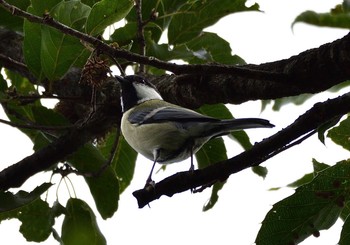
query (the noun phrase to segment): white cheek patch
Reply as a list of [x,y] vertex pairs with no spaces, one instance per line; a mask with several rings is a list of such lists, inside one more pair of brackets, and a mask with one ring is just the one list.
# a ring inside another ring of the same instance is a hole
[[134,83],[134,86],[137,94],[138,100],[138,104],[148,100],[156,99],[163,100],[159,93],[154,89],[153,88],[142,84],[138,84]]

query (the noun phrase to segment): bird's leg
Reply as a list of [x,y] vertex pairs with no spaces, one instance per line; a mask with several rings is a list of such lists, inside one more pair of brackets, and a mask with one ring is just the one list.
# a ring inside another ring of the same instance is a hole
[[191,147],[190,152],[191,157],[190,158],[191,163],[189,171],[193,172],[194,170],[193,155],[193,147]]
[[155,183],[152,179],[152,175],[154,170],[155,165],[160,155],[160,149],[155,149],[153,153],[154,157],[154,161],[149,175],[146,181],[146,183],[145,187],[150,186],[154,187]]

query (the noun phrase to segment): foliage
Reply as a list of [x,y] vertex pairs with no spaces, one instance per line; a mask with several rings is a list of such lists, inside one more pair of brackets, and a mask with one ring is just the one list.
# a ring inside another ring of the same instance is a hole
[[[58,127],[71,125],[72,121],[58,110],[46,108],[39,100],[33,99],[28,101],[18,100],[18,95],[38,95],[38,88],[44,84],[47,93],[51,93],[50,89],[56,86],[55,81],[65,76],[71,68],[82,68],[91,54],[91,47],[68,34],[43,24],[34,23],[9,14],[5,9],[0,8],[0,26],[24,34],[23,53],[26,66],[39,82],[33,85],[29,79],[5,69],[6,77],[0,76],[0,100],[11,122],[18,123],[29,122],[33,124]],[[214,24],[225,16],[245,11],[259,11],[258,3],[247,8],[246,0],[222,0],[202,1],[182,0],[178,1],[164,0],[150,0],[142,2],[143,25],[146,45],[145,56],[152,57],[165,61],[178,60],[191,64],[217,63],[231,65],[245,64],[242,58],[232,53],[229,43],[215,33],[206,32],[205,28]],[[314,171],[289,186],[297,189],[295,194],[275,204],[266,216],[256,239],[256,244],[295,244],[312,235],[319,236],[319,230],[331,227],[338,218],[342,217],[345,221],[339,244],[348,244],[350,220],[348,216],[350,170],[348,161],[342,161],[333,166],[318,163],[314,161]],[[9,191],[0,191],[0,221],[8,219],[18,219],[22,224],[19,232],[29,241],[42,242],[52,233],[56,240],[65,244],[106,244],[105,238],[99,229],[94,212],[85,201],[71,197],[63,207],[58,201],[51,205],[40,197],[52,186],[48,183],[44,183],[30,192],[20,191],[14,194]],[[138,53],[140,49],[137,14],[132,0],[74,0],[68,1],[50,0],[46,1],[36,0],[12,0],[8,2],[36,16],[49,16],[71,28],[93,36],[101,36],[114,23],[123,21],[124,25],[113,30],[104,42],[124,48],[133,53]],[[85,180],[99,213],[103,219],[111,218],[117,210],[120,194],[127,188],[132,180],[137,155],[115,128],[93,142],[87,143],[67,158],[65,162],[81,173],[96,173],[108,160],[116,142],[115,157],[109,166],[97,177],[86,176]],[[350,28],[350,9],[348,1],[344,0],[343,4],[335,7],[330,13],[319,14],[311,11],[303,13],[296,18],[294,23],[301,22],[322,26]],[[204,168],[213,163],[227,159],[225,144],[222,139],[215,139],[206,144],[196,155],[199,168]],[[324,142],[324,134],[330,128],[327,137],[349,151],[350,121],[348,117],[335,127],[339,119],[334,120],[320,129],[319,139]],[[38,151],[51,143],[61,135],[60,131],[21,129],[33,142],[34,150]],[[233,117],[224,104],[202,106],[198,111],[204,114],[220,118],[229,118]],[[302,95],[273,101],[274,109],[278,110],[287,103],[303,104],[311,95]],[[218,192],[224,187],[225,181],[213,185],[211,196],[202,209],[207,210],[213,207],[218,200]],[[230,137],[239,143],[245,150],[250,149],[252,145],[248,136],[244,131],[231,133]],[[60,216],[64,216],[61,234],[53,229],[55,219]],[[257,167],[253,171],[264,178],[267,173],[267,168]],[[147,72],[153,74],[165,74],[164,70],[147,67]],[[167,33],[168,43],[160,43],[160,37]],[[118,60],[123,67],[128,67],[130,63]]]

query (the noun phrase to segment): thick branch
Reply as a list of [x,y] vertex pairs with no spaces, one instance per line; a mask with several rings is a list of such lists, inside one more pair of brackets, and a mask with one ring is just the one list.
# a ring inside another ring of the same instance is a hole
[[171,196],[178,193],[212,183],[225,180],[231,175],[249,167],[258,165],[270,157],[275,155],[275,152],[281,152],[280,149],[285,146],[294,142],[307,133],[316,129],[324,123],[338,116],[346,114],[350,111],[350,93],[325,102],[315,104],[311,109],[301,116],[291,125],[272,136],[255,145],[249,150],[242,153],[230,159],[212,165],[206,168],[197,170],[193,172],[181,172],[167,178],[156,184],[154,188],[147,188],[136,191],[133,194],[137,199],[140,209],[154,200],[159,199],[162,195]]
[[73,129],[49,145],[16,163],[8,167],[0,172],[0,190],[6,190],[15,187],[19,187],[30,177],[39,172],[46,170],[58,162],[63,160],[73,153],[80,147],[90,140],[94,139],[97,135],[105,132],[106,128],[109,128],[114,120],[105,117],[105,112],[98,111],[91,120],[81,127],[78,127]]

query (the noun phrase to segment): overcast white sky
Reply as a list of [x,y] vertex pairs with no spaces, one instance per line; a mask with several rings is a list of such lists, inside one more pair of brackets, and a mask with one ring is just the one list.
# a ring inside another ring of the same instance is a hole
[[[332,164],[349,156],[347,152],[327,142],[327,146],[323,145],[314,137],[302,144],[267,161],[264,165],[269,168],[269,176],[264,180],[247,170],[231,176],[223,190],[219,194],[219,201],[213,210],[204,213],[200,210],[210,195],[210,189],[198,194],[183,193],[170,198],[164,197],[152,203],[150,208],[137,209],[137,204],[131,193],[143,186],[152,163],[144,158],[139,158],[133,182],[121,197],[119,210],[111,219],[104,221],[99,218],[99,225],[109,244],[151,244],[155,245],[196,244],[237,244],[248,245],[253,244],[261,222],[272,204],[293,193],[290,189],[284,188],[278,191],[268,191],[270,187],[284,186],[300,177],[307,171],[312,171],[311,158],[317,156],[317,160]],[[260,0],[259,3],[264,13],[243,13],[230,16],[208,29],[230,41],[233,52],[245,59],[247,63],[257,64],[287,58],[303,51],[337,39],[345,35],[348,31],[325,28],[319,28],[297,23],[292,31],[291,24],[297,15],[306,10],[314,10],[318,12],[326,12],[341,1],[330,0],[326,1],[314,0]],[[277,113],[266,111],[260,114],[260,102],[230,106],[235,117],[262,117],[271,120],[277,127],[273,129],[259,129],[246,131],[256,142],[270,135],[291,123],[318,99],[337,95],[323,95],[311,100],[303,107],[287,106]],[[0,125],[0,133],[7,136],[6,141],[0,141],[2,152],[2,168],[20,160],[32,152],[30,142],[25,136],[14,134],[16,130],[4,125]],[[18,231],[20,222],[14,221],[1,222],[0,228],[1,240],[9,244],[28,244]],[[321,244],[336,244],[342,223],[338,222],[336,226],[329,231],[321,231],[321,237],[308,239],[302,245]],[[94,208],[93,202],[82,179],[72,178],[78,197],[87,201]],[[189,163],[170,165],[165,173],[161,172],[153,177],[157,181],[178,171],[188,170]],[[48,175],[39,174],[25,184],[28,190],[42,181],[48,181]],[[64,206],[67,196],[66,186],[62,185],[58,192],[60,201]],[[229,156],[233,156],[242,150],[229,140]],[[18,149],[18,144],[23,145],[21,152],[13,152],[12,149]],[[45,244],[57,244],[51,237]],[[55,191],[51,189],[51,194],[55,197]],[[53,180],[58,184],[59,178]]]

